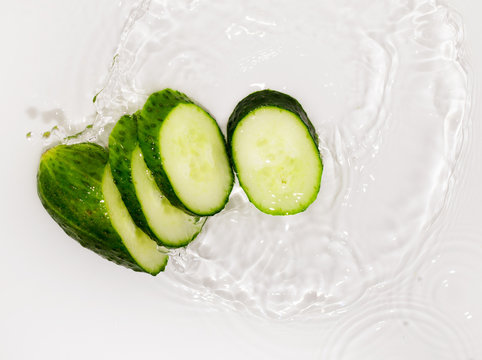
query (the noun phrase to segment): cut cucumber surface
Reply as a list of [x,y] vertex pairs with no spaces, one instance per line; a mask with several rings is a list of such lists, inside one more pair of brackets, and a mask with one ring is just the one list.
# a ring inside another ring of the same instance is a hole
[[252,94],[240,101],[231,115],[228,122],[228,148],[230,156],[241,186],[250,200],[259,210],[272,215],[287,215],[294,214],[304,211],[316,198],[319,191],[323,167],[317,144],[317,136],[314,128],[302,107],[295,99],[286,94],[271,90],[263,90]]
[[[40,200],[47,211],[66,233],[76,240],[83,246],[111,261],[137,271],[143,271],[154,275],[165,268],[168,256],[158,251],[155,242],[149,239],[154,246],[147,250],[142,245],[139,250],[135,248],[137,244],[127,246],[117,228],[113,225],[107,205],[112,209],[112,202],[105,198],[103,192],[106,167],[108,160],[108,151],[99,145],[88,143],[71,145],[59,145],[48,150],[42,155],[37,176],[37,187]],[[125,206],[121,201],[119,207]]]
[[197,216],[192,216],[171,205],[165,196],[161,193],[144,161],[142,153],[138,144],[137,135],[136,114],[123,116],[117,123],[110,135],[109,142],[110,156],[109,160],[114,180],[125,204],[135,223],[161,245],[168,247],[176,247],[185,246],[194,239],[201,230],[207,218],[201,218]]
[[234,177],[227,154],[225,141],[221,131],[215,120],[201,107],[196,104],[184,94],[170,89],[165,89],[150,96],[144,106],[138,120],[138,134],[139,142],[145,161],[161,191],[173,205],[190,214],[202,216],[212,215],[222,210],[227,202],[233,185]]
[[132,179],[132,154],[138,144],[137,137],[137,129],[134,116],[126,115],[120,118],[112,130],[108,140],[109,152],[109,162],[114,180],[125,204],[134,222],[144,231],[152,237],[156,236],[150,230],[147,220],[138,201]]
[[152,274],[156,274],[165,268],[167,261],[167,255],[159,251],[157,243],[150,238],[149,236],[136,226],[129,213],[114,182],[109,165],[106,165],[102,182],[102,188],[106,206],[112,225],[121,237],[123,243],[135,261],[147,272]]

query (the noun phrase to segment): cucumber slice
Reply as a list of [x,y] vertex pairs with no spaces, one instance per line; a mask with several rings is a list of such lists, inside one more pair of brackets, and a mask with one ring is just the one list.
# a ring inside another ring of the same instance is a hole
[[221,131],[215,120],[205,110],[195,103],[184,94],[170,89],[165,89],[150,96],[142,109],[138,121],[138,136],[141,150],[157,184],[162,192],[172,204],[190,214],[202,216],[212,215],[222,210],[227,202],[233,185],[234,177],[226,151],[226,145]]
[[82,143],[73,145],[59,145],[48,150],[42,155],[37,176],[37,187],[40,200],[47,211],[66,233],[76,240],[83,246],[111,261],[137,271],[143,271],[154,275],[163,270],[169,257],[157,250],[157,244],[138,229],[132,226],[132,219],[125,214],[125,204],[115,196],[116,187],[107,174],[108,151],[99,145],[88,143]]
[[185,246],[194,239],[201,230],[206,220],[197,216],[192,216],[171,205],[165,196],[161,193],[144,161],[142,153],[138,145],[137,134],[136,115],[121,117],[110,134],[109,141],[110,156],[109,160],[114,180],[125,204],[132,218],[139,228],[148,234],[161,245],[168,247],[176,247]]
[[250,94],[239,102],[229,119],[227,129],[229,154],[241,185],[251,202],[261,211],[273,215],[287,215],[294,214],[304,211],[316,198],[319,191],[323,166],[318,147],[318,142],[315,130],[302,107],[295,99],[286,94],[271,90],[264,90]]
[[140,204],[137,198],[135,189],[133,185],[131,164],[132,160],[132,153],[137,145],[137,130],[135,125],[129,115],[125,115],[119,119],[110,134],[108,143],[109,147],[109,163],[114,181],[133,220],[142,230],[154,238],[155,236],[150,230],[148,223],[145,217]]
[[108,214],[112,225],[121,238],[123,244],[137,264],[141,266],[143,270],[152,274],[156,274],[165,268],[167,259],[167,255],[159,252],[157,243],[151,239],[148,235],[135,225],[130,215],[114,182],[109,165],[106,165],[102,182],[102,189]]

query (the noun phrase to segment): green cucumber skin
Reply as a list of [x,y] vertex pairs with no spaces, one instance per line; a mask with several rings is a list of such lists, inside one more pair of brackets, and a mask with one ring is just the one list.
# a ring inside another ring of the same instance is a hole
[[[265,89],[250,94],[241,100],[236,106],[229,118],[227,126],[227,150],[231,165],[239,180],[241,187],[244,187],[239,176],[239,172],[234,161],[232,149],[232,141],[235,130],[239,123],[249,114],[259,108],[264,107],[275,107],[287,110],[297,115],[306,127],[315,145],[316,150],[321,160],[321,157],[318,146],[319,144],[318,136],[314,127],[302,106],[296,99],[284,93],[275,90]],[[251,198],[250,194],[246,193],[250,202],[254,204],[261,211],[266,212],[258,207],[255,200]],[[291,215],[283,212],[267,212],[271,215]],[[323,172],[323,162],[321,161],[321,172]]]
[[117,264],[139,272],[145,272],[136,262],[125,247],[119,235],[113,227],[107,214],[102,191],[102,179],[109,155],[108,150],[98,145],[90,143],[81,143],[73,145],[58,145],[48,150],[42,155],[37,176],[37,188],[39,197],[45,209],[67,234],[76,240],[84,247]]
[[[120,118],[110,134],[109,141],[109,161],[114,181],[131,216],[136,225],[160,245],[170,249],[173,246],[164,242],[156,236],[150,227],[142,209],[142,206],[137,198],[136,191],[133,181],[131,163],[132,154],[138,144],[137,131],[137,121],[138,113],[131,115],[125,115]],[[175,248],[185,246],[195,239],[201,230],[189,238],[175,246]]]
[[297,115],[302,121],[307,128],[317,148],[319,144],[318,136],[314,127],[300,103],[292,97],[284,93],[273,90],[267,89],[252,93],[241,100],[236,106],[229,118],[227,126],[227,146],[229,157],[232,160],[231,148],[232,138],[235,130],[239,122],[251,112],[261,107],[269,106],[276,107],[287,110]]
[[138,143],[137,134],[137,114],[125,115],[120,118],[109,136],[109,161],[114,181],[131,216],[136,225],[160,245],[162,245],[150,228],[142,210],[141,205],[138,200],[132,178],[131,163],[132,152],[134,151]]
[[[147,100],[138,118],[138,137],[141,150],[144,155],[144,159],[148,167],[151,171],[158,187],[172,205],[177,207],[191,215],[198,216],[206,216],[213,215],[222,210],[224,206],[210,214],[198,214],[187,208],[181,201],[176,194],[163,167],[160,156],[159,133],[161,126],[164,120],[175,107],[180,104],[193,104],[204,110],[213,120],[217,124],[214,119],[207,110],[192,100],[186,95],[178,91],[170,89],[164,89],[164,90],[151,94]],[[219,133],[225,144],[225,149],[227,150],[224,136],[218,126]],[[233,176],[230,190],[234,184],[234,176]]]

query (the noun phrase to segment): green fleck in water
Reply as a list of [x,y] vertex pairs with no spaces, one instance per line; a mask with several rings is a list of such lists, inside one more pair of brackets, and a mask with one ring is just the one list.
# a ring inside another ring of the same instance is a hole
[[[119,55],[120,54],[117,54],[113,57],[111,65],[111,69],[113,68],[116,62]],[[99,94],[105,89],[103,87],[101,90],[96,93],[92,100],[93,103],[95,103]]]
[[29,139],[32,137],[32,132],[31,131],[26,134],[26,138]]
[[100,91],[95,94],[95,96],[94,96],[92,101],[94,102],[92,103],[95,103],[97,99],[97,96],[101,93],[103,89],[100,90]]
[[116,54],[113,58],[111,66],[112,67],[114,66],[116,62],[119,55],[120,54]]
[[65,137],[64,141],[65,140],[71,140],[76,138],[80,136],[88,129],[89,129],[93,128],[93,124],[90,124],[86,126],[85,129],[75,134]]
[[54,132],[59,130],[59,128],[56,124],[55,126],[53,126],[50,130],[43,133],[42,136],[44,138],[49,138],[52,134]]

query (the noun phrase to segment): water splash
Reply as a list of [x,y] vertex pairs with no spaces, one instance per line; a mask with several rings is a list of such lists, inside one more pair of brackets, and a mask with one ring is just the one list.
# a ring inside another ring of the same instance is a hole
[[[388,285],[408,271],[422,251],[425,239],[429,237],[450,193],[470,106],[470,85],[462,47],[463,34],[460,20],[453,11],[433,1],[323,1],[279,2],[274,9],[259,1],[152,1],[143,1],[133,9],[124,29],[111,71],[102,90],[95,97],[97,115],[92,128],[68,142],[93,140],[104,144],[112,126],[121,115],[137,111],[151,92],[167,87],[177,88],[191,96],[208,108],[224,130],[233,106],[255,87],[271,88],[289,93],[301,102],[318,132],[324,164],[322,187],[316,202],[304,213],[287,217],[274,217],[259,213],[236,184],[226,210],[210,219],[202,233],[189,247],[174,251],[165,276],[197,298],[273,318],[316,317],[345,311],[376,284]],[[292,13],[304,13],[298,19]]]

